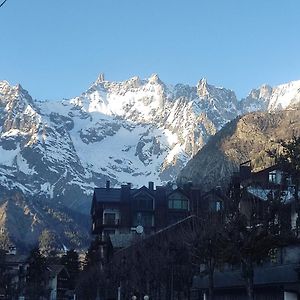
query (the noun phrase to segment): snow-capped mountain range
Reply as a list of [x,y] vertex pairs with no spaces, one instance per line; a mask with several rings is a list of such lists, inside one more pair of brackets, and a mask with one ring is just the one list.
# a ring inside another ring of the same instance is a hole
[[27,91],[19,85],[11,87],[7,81],[0,81],[0,184],[2,188],[20,190],[26,195],[32,195],[55,199],[72,208],[89,208],[91,195],[95,186],[102,186],[107,179],[114,185],[130,182],[137,187],[152,181],[158,184],[174,180],[182,167],[202,148],[206,141],[228,122],[239,115],[253,111],[271,111],[299,106],[300,98],[300,81],[295,81],[272,88],[266,85],[251,91],[248,97],[239,101],[233,91],[208,84],[204,78],[195,86],[180,84],[173,86],[163,83],[156,74],[145,80],[135,77],[123,82],[108,82],[101,74],[93,85],[81,95],[72,99],[59,101],[43,101],[33,100]]

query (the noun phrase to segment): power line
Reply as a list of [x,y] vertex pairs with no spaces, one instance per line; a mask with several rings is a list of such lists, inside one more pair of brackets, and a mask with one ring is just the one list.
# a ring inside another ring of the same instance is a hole
[[4,5],[7,0],[5,0],[0,4],[0,8]]

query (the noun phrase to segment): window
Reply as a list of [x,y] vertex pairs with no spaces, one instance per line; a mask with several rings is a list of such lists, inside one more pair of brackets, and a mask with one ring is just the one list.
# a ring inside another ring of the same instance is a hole
[[269,183],[278,184],[280,184],[282,181],[282,172],[277,170],[272,170],[274,171],[269,172]]
[[273,171],[269,172],[269,182],[272,183],[276,183],[276,171]]
[[222,210],[223,206],[222,208],[222,201],[215,200],[211,200],[210,204],[209,205],[211,211],[217,211],[217,212]]
[[222,205],[220,201],[216,201],[216,203],[215,207],[216,211],[221,211]]
[[187,210],[188,208],[188,201],[184,199],[170,199],[169,202],[169,208],[172,209],[178,209]]
[[104,213],[104,217],[103,222],[104,225],[116,225],[116,214],[114,213]]
[[188,199],[180,194],[176,193],[178,194],[173,194],[169,197],[168,204],[168,208],[170,209],[187,210],[189,209],[188,200]]

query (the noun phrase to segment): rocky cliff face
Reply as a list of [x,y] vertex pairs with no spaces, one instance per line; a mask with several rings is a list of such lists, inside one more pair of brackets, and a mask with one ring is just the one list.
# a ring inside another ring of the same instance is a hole
[[299,107],[294,109],[274,112],[258,112],[250,113],[242,117],[239,117],[229,123],[223,128],[213,137],[209,141],[186,166],[179,175],[178,180],[178,184],[182,185],[190,180],[196,185],[200,185],[205,191],[218,185],[225,186],[229,183],[230,177],[234,171],[238,171],[239,165],[244,162],[250,160],[255,171],[271,165],[273,163],[266,151],[279,148],[280,140],[287,140],[292,139],[293,135],[300,136],[300,112]]
[[76,213],[57,203],[47,201],[43,201],[33,198],[27,199],[22,193],[9,192],[0,190],[0,249],[8,249],[8,245],[16,245],[18,252],[27,252],[37,245],[42,234],[46,230],[54,233],[58,249],[70,248],[82,248],[87,247],[90,240],[90,232],[89,234],[90,225],[89,220],[79,213]]

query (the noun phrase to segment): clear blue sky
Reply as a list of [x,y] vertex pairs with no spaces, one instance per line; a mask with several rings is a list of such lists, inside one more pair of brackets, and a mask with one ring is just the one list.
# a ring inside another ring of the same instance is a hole
[[180,82],[195,85],[200,78],[206,77],[209,83],[230,88],[236,91],[239,97],[244,96],[253,88],[265,83],[275,85],[300,78],[300,0],[294,0],[150,0],[25,0],[8,0],[0,9],[0,80],[8,80],[11,84],[21,83],[35,99],[55,99],[68,98],[78,95],[89,87],[101,72],[105,73],[106,79],[118,81],[137,75],[144,79],[157,72],[163,81],[174,84]]

